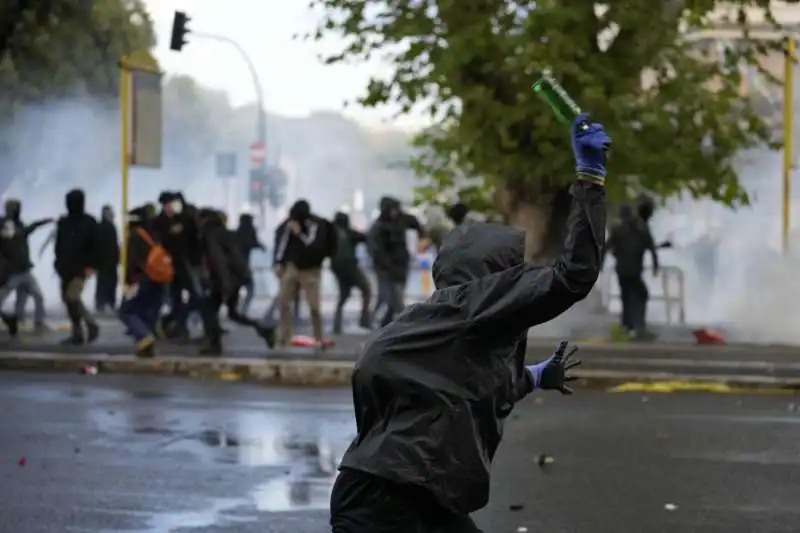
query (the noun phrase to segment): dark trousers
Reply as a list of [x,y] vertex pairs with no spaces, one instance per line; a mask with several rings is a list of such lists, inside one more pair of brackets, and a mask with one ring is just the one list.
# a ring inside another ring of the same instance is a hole
[[82,326],[84,323],[88,327],[96,327],[97,323],[82,301],[82,295],[85,284],[85,278],[76,276],[72,278],[61,278],[60,283],[60,289],[62,301],[64,304],[71,324],[72,336],[76,338],[84,336]]
[[646,312],[649,296],[649,292],[641,274],[635,275],[622,275],[618,274],[618,282],[620,289],[622,308],[621,323],[624,328],[635,333],[640,334],[646,332]]
[[118,283],[118,274],[117,265],[99,268],[96,275],[95,298],[95,310],[100,311],[108,307],[112,309],[116,308],[116,295]]
[[[194,273],[187,269],[176,274],[175,280],[169,287],[170,311],[169,315],[165,318],[165,323],[174,325],[173,331],[178,332],[185,332],[188,330],[187,325],[188,318],[191,313],[195,311],[200,311],[202,315],[202,307],[199,281]],[[184,293],[188,294],[188,299],[184,302]]]
[[258,322],[239,312],[239,289],[232,291],[231,295],[226,297],[216,287],[212,287],[205,296],[202,301],[201,312],[205,334],[209,342],[213,345],[221,345],[223,330],[219,316],[221,308],[224,303],[227,308],[228,312],[228,317],[231,321],[240,325],[256,328],[258,327]]
[[337,281],[339,294],[333,322],[333,333],[338,334],[342,333],[343,311],[344,307],[351,296],[353,288],[357,288],[361,294],[362,302],[360,320],[361,327],[367,327],[369,323],[369,309],[371,297],[371,287],[368,279],[362,269],[357,266],[343,268],[333,268],[332,271]]
[[339,474],[333,488],[330,505],[330,520],[333,533],[483,533],[468,515],[459,515],[452,513],[438,505],[431,494],[420,487],[400,485],[388,480],[350,469],[343,469]]
[[405,293],[405,281],[400,281],[385,272],[376,271],[378,284],[378,299],[386,306],[386,310],[380,322],[380,328],[390,323],[396,315],[400,313],[404,307]]
[[143,278],[139,281],[135,294],[125,298],[120,305],[119,314],[120,319],[125,325],[137,342],[153,334],[163,301],[164,292],[163,285],[154,283],[147,278]]

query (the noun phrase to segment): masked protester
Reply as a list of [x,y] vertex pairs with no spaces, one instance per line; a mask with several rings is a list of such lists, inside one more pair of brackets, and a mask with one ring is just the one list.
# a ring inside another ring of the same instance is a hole
[[36,221],[29,225],[25,225],[21,220],[21,202],[12,199],[5,202],[5,215],[0,221],[0,252],[3,258],[4,282],[0,288],[0,308],[11,293],[17,292],[18,305],[13,315],[3,314],[3,320],[12,336],[16,335],[18,328],[18,321],[24,311],[25,301],[29,295],[33,297],[35,306],[34,317],[34,331],[39,334],[47,330],[44,320],[45,316],[43,295],[37,281],[32,272],[33,264],[31,260],[28,240],[30,235],[37,229],[51,222],[53,219],[44,219]]
[[368,248],[377,278],[378,286],[378,300],[375,311],[376,315],[382,303],[386,306],[386,310],[380,322],[381,327],[389,323],[404,307],[405,291],[410,269],[411,257],[407,243],[406,234],[409,229],[417,232],[421,240],[427,237],[423,228],[415,216],[403,212],[399,201],[390,197],[385,197],[380,200],[380,215],[370,229],[368,235]]
[[[247,264],[251,265],[251,255],[254,250],[264,251],[265,248],[258,238],[252,215],[246,214],[242,214],[239,219],[239,224],[235,232],[234,237],[240,249],[242,255]],[[252,275],[245,287],[246,294],[242,306],[241,312],[246,315],[253,301],[255,290]]]
[[342,334],[343,310],[350,297],[353,287],[357,288],[361,294],[362,304],[359,325],[363,328],[369,328],[371,324],[369,310],[371,295],[371,287],[366,275],[359,265],[356,250],[358,245],[366,242],[366,235],[353,229],[350,225],[349,215],[338,211],[334,216],[334,227],[337,238],[337,245],[336,254],[331,261],[331,269],[337,281],[339,293],[333,324],[333,334]]
[[645,252],[651,253],[653,264],[653,274],[657,276],[659,268],[658,256],[652,235],[646,222],[635,214],[629,205],[623,204],[620,208],[620,220],[611,230],[608,238],[607,249],[616,259],[615,268],[619,286],[622,305],[621,325],[634,339],[643,339],[647,336],[646,329],[646,311],[649,293],[643,277]]
[[114,223],[114,215],[111,206],[107,205],[102,208],[102,212],[98,230],[98,262],[95,295],[95,308],[97,312],[102,312],[115,309],[118,280],[118,267],[120,259],[120,247],[117,229]]
[[331,497],[331,524],[334,533],[388,532],[479,532],[468,514],[485,506],[489,499],[490,467],[502,436],[504,422],[517,402],[536,389],[557,390],[569,395],[567,370],[576,365],[564,341],[543,363],[525,366],[527,328],[552,320],[589,294],[597,279],[603,254],[605,220],[604,149],[610,141],[599,124],[586,124],[583,114],[573,127],[573,148],[578,176],[571,188],[572,202],[563,253],[551,266],[538,266],[525,262],[524,232],[500,224],[478,223],[461,225],[448,235],[432,268],[436,291],[426,300],[408,308],[391,323],[370,337],[353,372],[352,385],[358,434],[343,457]]
[[325,258],[334,256],[336,252],[336,235],[330,222],[313,214],[307,201],[299,200],[291,207],[288,219],[280,225],[276,234],[275,252],[273,263],[280,280],[280,286],[277,299],[280,318],[280,343],[285,346],[291,341],[293,321],[291,306],[295,294],[299,290],[304,293],[309,309],[313,333],[318,348],[324,348],[324,335],[321,311],[321,268]]
[[[176,192],[167,191],[158,196],[162,209],[155,222],[155,230],[161,237],[163,246],[172,258],[175,271],[175,277],[169,288],[171,311],[164,319],[163,328],[168,338],[184,342],[189,338],[188,321],[190,313],[200,310],[200,289],[197,276],[197,266],[200,257],[198,231],[193,207],[187,205],[182,195]],[[188,299],[184,302],[184,294],[188,294]]]
[[205,293],[202,307],[204,327],[206,332],[207,344],[200,352],[206,355],[221,355],[223,351],[222,343],[223,329],[219,320],[219,313],[223,304],[227,306],[229,318],[234,322],[244,326],[251,327],[266,341],[269,347],[273,347],[275,342],[274,328],[262,324],[238,312],[238,294],[241,288],[253,279],[251,271],[236,241],[234,233],[226,228],[224,214],[212,209],[201,209],[198,214],[200,243],[205,265],[204,287]]
[[55,270],[60,279],[61,296],[67,311],[71,325],[71,335],[62,342],[66,344],[78,345],[96,340],[99,334],[99,326],[82,301],[82,295],[86,280],[93,273],[97,266],[98,236],[98,225],[96,219],[85,212],[85,195],[81,189],[73,189],[67,193],[65,198],[67,213],[57,221],[54,250],[55,260]]
[[160,246],[161,237],[157,234],[155,221],[156,217],[155,208],[151,206],[143,206],[134,209],[129,214],[127,250],[126,254],[125,285],[127,289],[119,309],[119,317],[136,343],[136,355],[140,357],[153,357],[155,353],[155,331],[160,310],[164,299],[166,287],[174,275],[171,259],[164,248]]

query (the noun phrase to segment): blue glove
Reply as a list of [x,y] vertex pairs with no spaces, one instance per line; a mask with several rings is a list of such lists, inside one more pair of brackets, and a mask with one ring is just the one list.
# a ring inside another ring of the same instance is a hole
[[542,362],[526,367],[531,375],[535,389],[552,390],[557,390],[566,395],[574,393],[566,384],[578,378],[567,375],[567,370],[575,367],[581,364],[580,359],[570,360],[578,348],[573,348],[570,352],[566,353],[568,341],[561,341],[549,358]]
[[600,123],[588,123],[588,114],[582,113],[575,120],[572,130],[572,147],[575,160],[577,173],[602,182],[606,175],[605,160],[607,151],[611,144],[611,140]]

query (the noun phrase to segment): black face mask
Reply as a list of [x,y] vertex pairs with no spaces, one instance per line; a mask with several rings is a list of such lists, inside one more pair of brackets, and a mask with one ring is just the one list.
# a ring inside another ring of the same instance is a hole
[[7,210],[6,215],[10,218],[16,221],[20,219],[20,209],[14,208]]

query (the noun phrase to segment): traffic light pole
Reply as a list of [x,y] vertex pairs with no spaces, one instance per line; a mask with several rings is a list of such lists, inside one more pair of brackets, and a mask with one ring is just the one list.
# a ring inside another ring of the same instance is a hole
[[[267,135],[264,102],[262,87],[257,71],[251,58],[240,44],[231,38],[219,35],[192,31],[190,35],[209,40],[212,40],[228,44],[234,47],[238,52],[247,65],[251,75],[256,95],[256,102],[258,110],[256,128],[256,140],[266,147],[266,140]],[[261,165],[262,171],[266,165],[265,161],[262,161]]]

